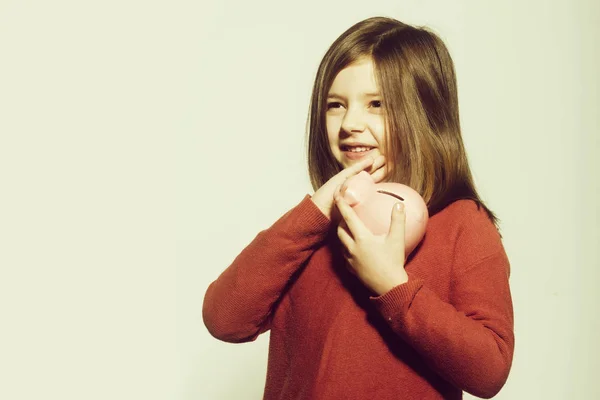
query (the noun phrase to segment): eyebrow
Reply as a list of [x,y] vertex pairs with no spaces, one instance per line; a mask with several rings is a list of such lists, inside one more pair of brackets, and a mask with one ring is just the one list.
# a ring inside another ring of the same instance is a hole
[[[378,92],[371,92],[367,93],[363,93],[363,97],[381,97],[381,94]],[[344,99],[345,97],[336,93],[329,93],[327,97],[328,98],[337,98]]]

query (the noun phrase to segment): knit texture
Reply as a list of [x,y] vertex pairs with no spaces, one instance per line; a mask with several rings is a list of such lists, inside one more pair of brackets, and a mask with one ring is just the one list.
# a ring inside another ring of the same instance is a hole
[[510,267],[500,236],[484,211],[471,200],[458,200],[430,218],[425,237],[404,265],[410,280],[379,296],[370,291],[347,269],[334,224],[317,208],[308,195],[269,228],[261,231],[208,288],[203,303],[203,319],[208,330],[215,338],[232,343],[248,342],[270,329],[269,355],[264,399],[324,400],[337,399],[460,399],[464,390],[478,397],[491,398],[502,388],[510,371],[514,350],[513,310],[509,284]]

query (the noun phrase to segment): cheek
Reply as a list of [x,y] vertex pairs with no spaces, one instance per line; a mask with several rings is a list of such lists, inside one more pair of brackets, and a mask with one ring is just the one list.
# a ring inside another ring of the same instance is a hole
[[385,123],[383,119],[384,118],[373,118],[373,119],[370,124],[370,129],[373,135],[378,142],[379,144],[383,144],[383,142],[385,138]]
[[330,146],[337,146],[337,144],[339,140],[339,136],[340,124],[336,120],[332,118],[328,118],[326,121],[326,127],[328,139]]

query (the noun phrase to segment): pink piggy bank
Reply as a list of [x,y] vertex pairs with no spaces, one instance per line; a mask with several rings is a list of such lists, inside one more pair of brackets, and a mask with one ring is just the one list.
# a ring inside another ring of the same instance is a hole
[[407,258],[424,237],[429,216],[426,204],[418,192],[408,186],[399,183],[385,182],[376,184],[369,173],[363,171],[358,174],[346,180],[340,192],[343,197],[353,208],[356,213],[373,234],[384,235],[388,233],[390,228],[392,209],[395,203],[402,202],[405,207],[405,254]]

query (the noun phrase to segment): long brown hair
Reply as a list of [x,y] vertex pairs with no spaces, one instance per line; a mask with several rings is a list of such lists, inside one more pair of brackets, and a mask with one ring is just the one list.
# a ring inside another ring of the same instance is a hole
[[415,27],[387,17],[372,17],[355,24],[338,37],[327,51],[319,66],[313,88],[307,126],[309,175],[314,191],[342,169],[329,148],[325,119],[327,94],[337,74],[346,67],[366,57],[373,61],[376,81],[382,95],[386,134],[383,153],[386,157],[388,170],[386,181],[404,183],[419,192],[427,204],[431,215],[435,214],[454,201],[461,199],[471,199],[484,208],[492,222],[498,227],[498,219],[480,198],[476,190],[461,135],[456,78],[453,62],[447,49],[442,40],[427,27]]

